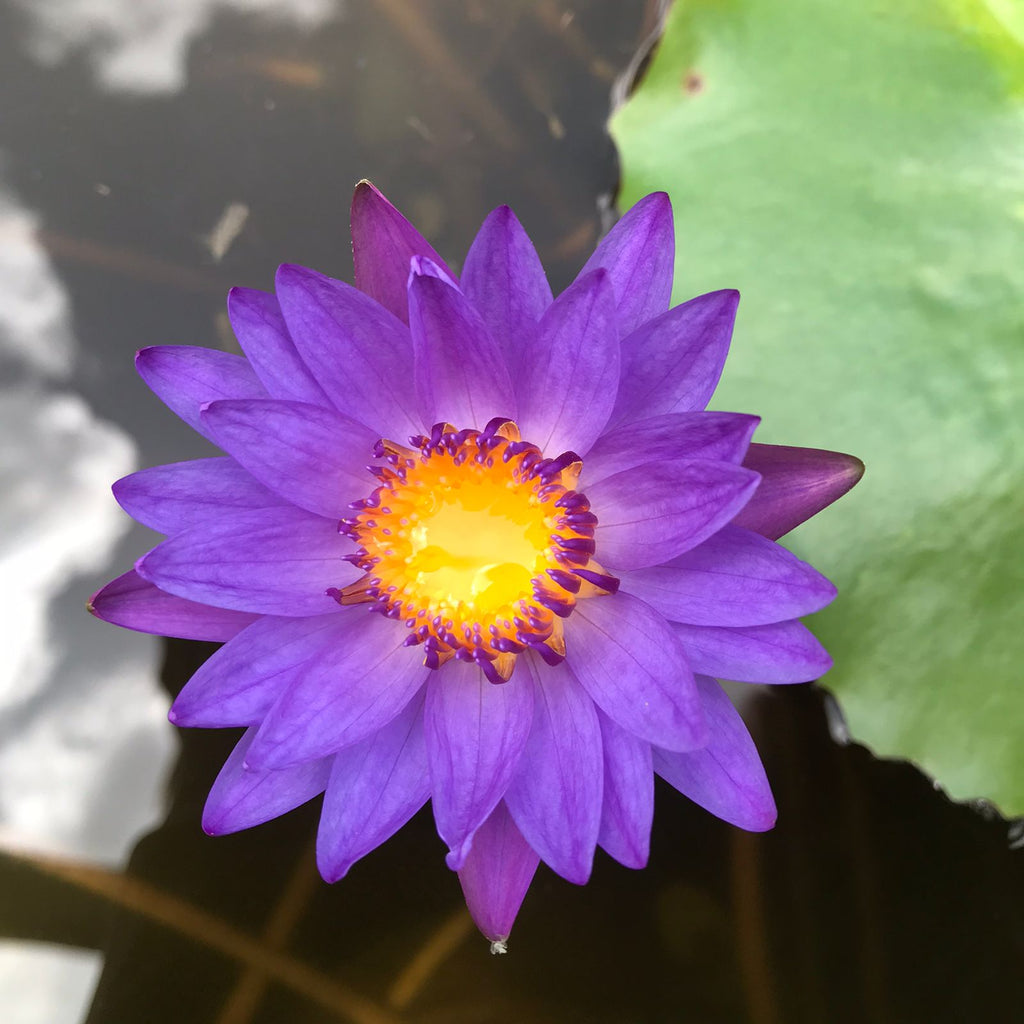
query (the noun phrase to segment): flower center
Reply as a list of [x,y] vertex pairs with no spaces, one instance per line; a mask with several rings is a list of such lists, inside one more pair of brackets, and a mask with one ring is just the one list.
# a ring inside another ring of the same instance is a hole
[[374,454],[386,464],[372,468],[382,483],[368,498],[352,503],[353,516],[342,521],[341,529],[359,545],[351,560],[366,572],[360,580],[332,594],[343,604],[372,602],[376,610],[403,622],[411,630],[406,645],[424,645],[426,666],[437,668],[452,657],[477,663],[493,683],[510,677],[518,654],[532,647],[553,665],[565,657],[562,623],[580,598],[615,592],[619,583],[593,560],[596,519],[585,496],[573,489],[583,463],[571,451],[546,459],[537,446],[521,440],[515,423],[497,417],[482,431],[457,429],[448,423],[436,424],[430,435],[410,438],[411,449],[387,440],[380,441]]

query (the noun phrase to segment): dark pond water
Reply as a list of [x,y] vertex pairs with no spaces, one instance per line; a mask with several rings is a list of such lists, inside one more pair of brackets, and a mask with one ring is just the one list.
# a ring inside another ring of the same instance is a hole
[[710,817],[667,788],[659,789],[650,868],[630,873],[599,854],[591,884],[579,889],[540,869],[504,958],[492,958],[468,919],[427,812],[332,888],[317,879],[312,858],[315,806],[245,834],[211,840],[198,827],[204,795],[235,735],[173,731],[164,718],[169,699],[213,647],[123,634],[84,615],[85,596],[153,543],[115,509],[108,482],[136,467],[206,455],[205,444],[158,405],[134,375],[131,354],[144,344],[232,344],[222,302],[230,284],[268,287],[276,264],[289,260],[350,278],[346,212],[353,182],[371,176],[456,263],[488,209],[508,201],[534,236],[556,290],[570,281],[608,219],[617,179],[616,155],[604,129],[612,93],[658,26],[659,3],[600,0],[579,3],[368,0],[0,0],[0,545],[6,661],[0,676],[0,1017],[21,1024],[364,1022],[592,1022],[1011,1022],[1024,1006],[1024,878],[1014,830],[996,815],[950,802],[910,765],[884,762],[832,738],[837,714],[813,685],[756,695],[745,707],[780,803],[780,823],[771,835],[747,836]]

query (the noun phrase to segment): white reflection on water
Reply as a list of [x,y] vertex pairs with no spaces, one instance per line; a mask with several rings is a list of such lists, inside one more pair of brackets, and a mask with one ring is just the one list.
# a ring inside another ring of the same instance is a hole
[[16,367],[36,374],[62,378],[69,374],[72,366],[74,341],[70,329],[67,295],[52,271],[47,256],[35,239],[36,219],[0,188],[0,348],[0,382],[15,374]]
[[[9,637],[0,676],[0,822],[17,833],[50,848],[117,863],[139,829],[153,819],[153,791],[141,807],[136,799],[155,787],[171,747],[164,718],[166,700],[155,685],[158,651],[152,639],[105,633],[100,644],[88,634],[105,628],[89,620],[80,601],[62,599],[68,585],[77,575],[103,569],[128,525],[108,494],[110,481],[134,467],[134,444],[119,430],[94,418],[82,400],[75,395],[0,391],[0,618]],[[121,779],[111,777],[113,768],[134,748],[137,763],[120,765]],[[99,829],[93,815],[102,808],[107,819]],[[110,809],[121,806],[122,821],[110,820]]]
[[[0,832],[20,847],[36,848],[117,866],[123,862],[139,834],[162,817],[162,788],[175,746],[158,680],[160,651],[157,639],[117,630],[91,619],[85,610],[86,575],[115,574],[109,563],[130,525],[108,492],[111,481],[137,467],[135,443],[121,429],[97,418],[80,395],[54,389],[71,374],[76,349],[67,294],[32,231],[33,219],[0,184],[0,621],[3,625],[0,665]],[[20,950],[0,944],[0,1003],[5,1023],[13,1006],[24,1024],[62,1024],[80,1019],[97,975],[96,958],[34,946]]]
[[0,1006],[4,1007],[4,1024],[61,1024],[79,1019],[68,1014],[86,1003],[97,981],[102,964],[101,954],[41,943],[23,944],[0,941]]
[[31,34],[25,43],[35,58],[46,65],[54,65],[79,49],[86,51],[101,86],[109,90],[142,93],[167,93],[179,91],[185,85],[189,44],[210,26],[219,12],[230,9],[291,23],[308,30],[337,15],[341,0],[17,0],[30,17]]

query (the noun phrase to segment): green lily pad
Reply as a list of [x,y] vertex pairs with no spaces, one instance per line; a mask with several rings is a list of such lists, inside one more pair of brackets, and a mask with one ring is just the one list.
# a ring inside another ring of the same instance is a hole
[[733,348],[716,406],[762,414],[761,441],[832,448],[856,454],[868,465],[865,478],[849,496],[795,533],[786,542],[837,581],[841,597],[813,623],[837,663],[824,682],[838,696],[852,735],[880,755],[913,759],[956,799],[987,797],[1006,814],[1024,814],[1024,205],[1024,19],[1011,0],[884,0],[865,4],[814,0],[678,0],[645,80],[611,123],[624,165],[623,209],[650,190],[666,189],[674,201],[677,234],[676,299],[732,285],[744,292]]

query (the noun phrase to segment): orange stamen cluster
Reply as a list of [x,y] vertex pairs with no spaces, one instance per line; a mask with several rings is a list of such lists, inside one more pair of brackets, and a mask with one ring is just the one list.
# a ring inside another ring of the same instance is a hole
[[426,666],[437,668],[453,657],[477,663],[493,683],[509,679],[518,654],[532,648],[553,665],[566,655],[561,621],[572,613],[578,599],[616,591],[618,582],[593,561],[596,519],[585,496],[573,489],[583,463],[571,451],[548,460],[536,445],[522,441],[515,423],[498,417],[483,430],[458,430],[447,422],[435,425],[430,435],[410,438],[411,448],[382,439],[374,454],[386,464],[371,468],[382,483],[369,497],[353,503],[353,516],[342,521],[341,528],[359,547],[348,559],[366,572],[360,580],[332,594],[343,604],[368,602],[388,617],[403,621],[411,632],[405,643],[424,646]]

